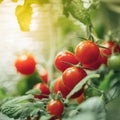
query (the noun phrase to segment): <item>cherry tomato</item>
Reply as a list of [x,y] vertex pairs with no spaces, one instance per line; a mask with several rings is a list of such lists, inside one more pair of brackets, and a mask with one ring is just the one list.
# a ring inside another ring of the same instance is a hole
[[114,54],[108,58],[108,62],[107,63],[109,68],[113,69],[114,70],[120,70],[120,54]]
[[76,57],[81,64],[90,64],[96,61],[98,58],[100,54],[100,51],[98,46],[93,42],[88,40],[85,40],[81,42],[76,46],[75,51],[75,53]]
[[71,90],[75,87],[75,85],[81,81],[87,74],[86,73],[83,69],[76,67],[69,67],[71,68],[67,68],[63,73],[62,76],[63,82],[66,87]]
[[115,54],[116,52],[120,52],[120,45],[116,45],[118,44],[112,41],[109,41],[102,43],[102,47],[103,46],[107,48],[109,49],[101,48],[101,53],[106,56],[110,56],[112,53],[112,49],[114,49]]
[[64,104],[59,100],[53,100],[52,98],[52,100],[48,102],[47,107],[47,109],[48,113],[54,116],[61,116],[64,110]]
[[57,69],[63,72],[63,71],[72,65],[69,64],[74,64],[74,65],[78,64],[78,61],[73,53],[68,51],[64,51],[59,53],[58,53],[55,58],[55,65]]
[[15,62],[15,66],[18,72],[25,75],[29,75],[33,73],[34,73],[34,72],[36,68],[36,62],[33,56],[31,55],[23,54],[17,57]]
[[[72,91],[66,87],[68,86],[65,86],[63,82],[62,77],[60,77],[56,82],[54,85],[54,92],[56,93],[61,92],[63,98],[67,98],[65,97]],[[71,96],[71,99],[75,98],[79,96],[84,92],[84,88],[82,88],[82,89],[75,93]]]
[[107,65],[107,61],[108,57],[101,54],[101,64],[103,64]]
[[48,83],[48,72],[45,68],[41,68],[39,71],[40,77],[43,81],[43,82]]
[[100,54],[98,58],[94,63],[90,64],[83,64],[83,67],[91,70],[96,70],[100,67],[102,63],[101,59],[102,59]]
[[84,93],[81,94],[81,95],[76,98],[77,103],[82,103],[84,100]]
[[77,92],[72,95],[71,98],[72,99],[79,97],[80,95],[84,93],[84,87],[83,85],[82,89],[81,89]]
[[69,94],[70,90],[65,86],[63,82],[62,77],[59,77],[55,83],[54,86],[54,92],[56,93],[61,92],[63,98],[67,98],[65,97]]
[[40,95],[34,95],[34,97],[39,99],[46,98],[49,96],[50,92],[50,91],[47,85],[43,83],[39,83],[35,85],[33,89],[39,89],[40,91]]

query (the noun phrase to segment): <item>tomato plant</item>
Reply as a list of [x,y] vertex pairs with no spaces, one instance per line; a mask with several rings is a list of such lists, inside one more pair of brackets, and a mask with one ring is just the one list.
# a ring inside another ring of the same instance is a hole
[[83,69],[76,67],[71,67],[67,69],[63,72],[62,77],[64,85],[69,89],[72,90],[78,82],[79,82],[87,75],[85,71]]
[[48,102],[47,107],[47,109],[49,113],[50,114],[54,116],[61,116],[64,110],[64,104],[59,100],[53,100],[52,98],[52,100]]
[[114,70],[120,70],[120,54],[113,54],[113,55],[109,57],[107,63],[108,67]]
[[88,40],[83,40],[85,41],[82,41],[76,46],[75,51],[76,58],[78,59],[81,64],[91,64],[97,60],[100,54],[100,51],[98,46],[93,42]]
[[[14,92],[16,93],[11,95],[22,95],[24,96],[14,97],[16,98],[10,96],[10,98],[4,100],[0,100],[0,119],[4,120],[8,119],[35,120],[82,120],[118,120],[114,118],[117,116],[119,120],[119,103],[120,99],[118,99],[118,103],[116,106],[115,110],[111,107],[111,103],[120,96],[120,76],[119,72],[120,64],[120,32],[119,25],[120,17],[117,15],[120,11],[118,5],[115,4],[114,0],[110,0],[110,2],[105,2],[108,0],[87,0],[89,1],[81,0],[57,0],[59,1],[51,0],[30,0],[32,1],[23,0],[23,5],[17,3],[14,12],[17,17],[18,23],[22,29],[20,30],[27,30],[27,37],[36,42],[34,39],[37,39],[38,52],[36,47],[35,52],[37,51],[39,55],[36,57],[42,57],[38,65],[35,60],[35,59],[32,55],[26,54],[17,57],[14,66],[18,72],[22,74],[28,76],[21,76],[18,86],[15,88],[20,89]],[[11,93],[8,91],[4,90],[4,88],[0,88],[0,95],[6,93]],[[4,82],[4,87],[12,88],[8,82]],[[4,5],[0,10],[8,3],[1,0],[1,6]],[[112,108],[116,112],[111,112],[110,107]],[[6,56],[3,51],[0,55]],[[60,52],[53,58],[56,52]],[[118,115],[112,115],[118,111]],[[8,37],[5,37],[5,44],[6,42]],[[0,77],[4,79],[1,83],[6,79],[2,76]],[[6,16],[0,18],[7,18],[6,15],[2,14]],[[99,28],[97,32],[95,28]],[[10,38],[14,36],[10,34]],[[58,51],[61,50],[66,49],[65,51]],[[10,78],[12,76],[14,74],[10,74]],[[116,10],[117,14],[114,14]],[[29,37],[29,31],[31,35]],[[45,69],[41,67],[43,65]],[[36,28],[39,29],[37,32]],[[6,67],[8,70],[9,66]],[[26,32],[24,34],[26,37]],[[82,41],[83,37],[85,39]],[[22,90],[21,94],[20,93],[21,89]],[[115,22],[112,20],[116,20]],[[106,64],[102,66],[102,64]],[[2,69],[0,65],[1,71]],[[50,75],[48,79],[49,73]],[[45,44],[44,46],[43,41]],[[5,84],[8,83],[9,85]],[[108,118],[106,117],[111,116]]]
[[55,65],[57,69],[63,72],[64,70],[71,66],[71,64],[75,64],[74,65],[78,64],[78,61],[73,53],[68,51],[64,51],[59,53],[58,53],[55,58]]
[[36,62],[33,56],[31,55],[25,54],[23,54],[19,56],[18,55],[15,61],[15,67],[18,72],[24,75],[29,75],[35,72],[36,66]]
[[50,92],[49,88],[46,84],[42,83],[39,83],[35,85],[33,89],[37,89],[40,90],[40,95],[34,95],[34,97],[39,99],[46,98],[49,96]]

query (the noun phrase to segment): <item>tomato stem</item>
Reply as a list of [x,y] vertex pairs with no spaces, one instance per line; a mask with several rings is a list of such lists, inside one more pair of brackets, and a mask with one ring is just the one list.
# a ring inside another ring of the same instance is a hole
[[86,84],[91,88],[96,89],[94,90],[98,91],[102,96],[104,93],[105,92],[99,89],[94,86],[93,86],[88,83]]
[[106,49],[111,49],[104,46],[98,45],[98,47]]

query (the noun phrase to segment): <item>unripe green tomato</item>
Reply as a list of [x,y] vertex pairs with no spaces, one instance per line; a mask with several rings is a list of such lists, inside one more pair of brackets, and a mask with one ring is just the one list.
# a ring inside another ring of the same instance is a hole
[[108,67],[114,70],[120,70],[120,54],[114,54],[108,58],[108,62],[107,63]]

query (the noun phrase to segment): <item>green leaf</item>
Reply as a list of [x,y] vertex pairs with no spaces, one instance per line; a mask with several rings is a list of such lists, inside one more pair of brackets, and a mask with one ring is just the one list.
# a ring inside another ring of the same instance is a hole
[[120,101],[120,96],[111,101],[106,105],[107,115],[107,120],[119,120],[120,119],[119,115],[120,117],[120,103],[119,105]]
[[86,77],[76,85],[68,95],[66,100],[68,100],[73,94],[77,92],[81,89],[82,89],[82,88],[87,82],[89,80],[93,78],[98,78],[99,76],[99,74],[91,74]]
[[104,79],[100,84],[99,89],[105,91],[107,91],[109,89],[111,81],[111,77],[113,76],[114,72],[113,71],[109,71],[109,72],[104,78]]
[[28,91],[27,90],[26,94],[39,95],[41,94],[41,91],[38,89],[33,89]]
[[29,27],[31,22],[32,16],[32,9],[31,4],[28,4],[30,3],[26,0],[25,0],[24,5],[19,5],[16,7],[15,14],[16,16],[21,29],[21,30],[25,31],[29,31],[31,29]]
[[45,112],[44,102],[34,99],[31,99],[34,97],[30,95],[26,95],[28,96],[23,96],[15,98],[11,98],[13,99],[7,101],[0,106],[0,111],[4,114],[11,118],[12,118],[16,119],[21,118],[22,120],[30,116],[35,117],[40,115],[40,113],[43,114],[45,114],[46,110]]
[[51,116],[49,115],[44,115],[46,116],[41,116],[40,120],[50,120]]
[[81,22],[86,25],[90,25],[91,23],[90,16],[88,10],[89,9],[86,9],[83,5],[83,1],[81,0],[72,0],[70,1],[66,1],[64,11],[65,14],[68,14],[68,12],[75,18]]
[[69,115],[67,119],[64,118],[63,120],[74,120],[72,119],[77,120],[81,120],[79,119],[84,120],[106,120],[106,116],[105,107],[104,101],[99,97],[93,97],[86,100],[86,101],[75,107],[77,108],[73,109],[75,110],[69,111]]
[[13,118],[9,118],[9,117],[5,115],[0,112],[0,120],[15,120]]
[[[31,4],[44,4],[49,3],[49,0],[24,0],[24,4],[23,5],[19,5],[16,7],[15,14],[16,16],[21,29],[21,30],[25,31],[29,31],[30,29],[30,25],[32,17],[32,13],[33,13],[32,9]],[[17,1],[15,0],[14,0],[15,2]]]
[[78,113],[80,114],[73,116],[75,117],[65,118],[67,119],[64,118],[63,120],[96,120],[92,112],[86,112],[84,113]]

